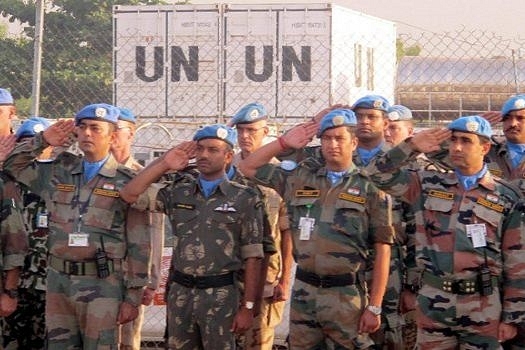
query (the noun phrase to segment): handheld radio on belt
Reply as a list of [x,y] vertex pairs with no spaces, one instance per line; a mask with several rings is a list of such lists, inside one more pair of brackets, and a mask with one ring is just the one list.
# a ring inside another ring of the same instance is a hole
[[95,260],[97,271],[97,277],[103,279],[108,277],[110,273],[108,263],[108,259],[107,254],[105,251],[104,245],[103,238],[101,235],[100,238],[101,247],[97,249],[95,255]]

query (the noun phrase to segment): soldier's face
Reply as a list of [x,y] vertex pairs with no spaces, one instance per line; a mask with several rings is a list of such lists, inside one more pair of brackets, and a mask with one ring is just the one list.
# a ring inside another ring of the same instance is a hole
[[410,122],[404,121],[393,121],[395,122],[390,121],[386,130],[385,131],[385,140],[393,146],[397,145],[410,136],[413,132],[413,128]]
[[348,169],[352,161],[352,154],[357,145],[357,139],[351,135],[347,127],[343,126],[325,130],[321,136],[321,150],[324,158],[325,158],[327,167],[329,170],[340,171]]
[[513,143],[520,144],[525,144],[525,109],[523,110],[513,111],[508,114],[503,121],[503,128],[504,134],[507,140]]
[[477,173],[482,169],[484,157],[488,152],[490,148],[490,143],[481,141],[480,137],[474,134],[454,131],[451,137],[449,147],[450,159],[454,167],[463,175],[473,175]]
[[130,149],[133,141],[134,133],[134,124],[124,121],[119,121],[118,124],[114,139],[111,145],[111,150],[114,151]]
[[261,120],[253,123],[245,124],[236,124],[237,134],[237,138],[239,147],[245,156],[250,154],[262,146],[264,138],[268,133],[268,128],[265,120]]
[[115,136],[114,126],[108,122],[83,119],[79,124],[77,128],[77,132],[79,148],[82,150],[87,160],[92,162],[102,160],[108,153],[110,149],[110,146]]
[[224,177],[225,170],[225,166],[231,163],[233,155],[233,152],[225,142],[221,140],[212,138],[198,141],[196,151],[196,160],[197,168],[203,177],[208,180],[213,180]]
[[10,128],[11,124],[11,120],[16,116],[16,109],[14,106],[8,105],[4,105],[6,106],[0,106],[0,129],[3,129]]
[[357,108],[355,111],[357,121],[356,136],[360,142],[366,142],[380,140],[384,138],[384,133],[386,128],[388,124],[388,121],[383,112],[378,110],[370,109]]

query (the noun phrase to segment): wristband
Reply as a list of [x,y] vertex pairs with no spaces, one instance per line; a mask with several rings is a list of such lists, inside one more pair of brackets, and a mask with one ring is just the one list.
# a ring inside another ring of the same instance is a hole
[[277,139],[281,148],[284,150],[288,149],[289,147],[282,138],[282,136],[278,137]]

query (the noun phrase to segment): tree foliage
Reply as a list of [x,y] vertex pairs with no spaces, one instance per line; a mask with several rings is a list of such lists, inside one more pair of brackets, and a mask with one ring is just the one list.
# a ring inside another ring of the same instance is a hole
[[[125,0],[118,1],[98,0],[87,1],[83,0],[47,0],[46,5],[42,52],[42,64],[40,110],[42,115],[53,117],[63,117],[70,116],[77,110],[88,103],[112,102],[112,9],[114,5],[128,5],[159,4],[163,1],[147,1]],[[33,64],[33,41],[35,34],[35,1],[15,0],[0,0],[0,14],[11,22],[22,23],[23,35],[19,38],[13,39],[4,35],[0,37],[0,87],[10,88],[16,100],[30,99]],[[20,115],[28,112],[19,108]]]
[[406,47],[404,42],[402,40],[398,39],[396,41],[396,49],[397,59],[398,63],[404,56],[419,56],[421,52],[422,48],[417,44],[416,44]]

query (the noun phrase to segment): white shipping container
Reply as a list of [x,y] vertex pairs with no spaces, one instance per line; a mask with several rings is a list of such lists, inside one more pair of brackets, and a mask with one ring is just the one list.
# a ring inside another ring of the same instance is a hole
[[273,4],[255,5],[233,4],[208,5],[114,6],[114,102],[118,105],[127,106],[143,117],[215,119],[222,122],[247,102],[258,101],[265,105],[272,116],[282,119],[310,116],[330,104],[339,103],[349,104],[366,93],[375,92],[393,100],[396,59],[396,36],[394,23],[331,4]]

